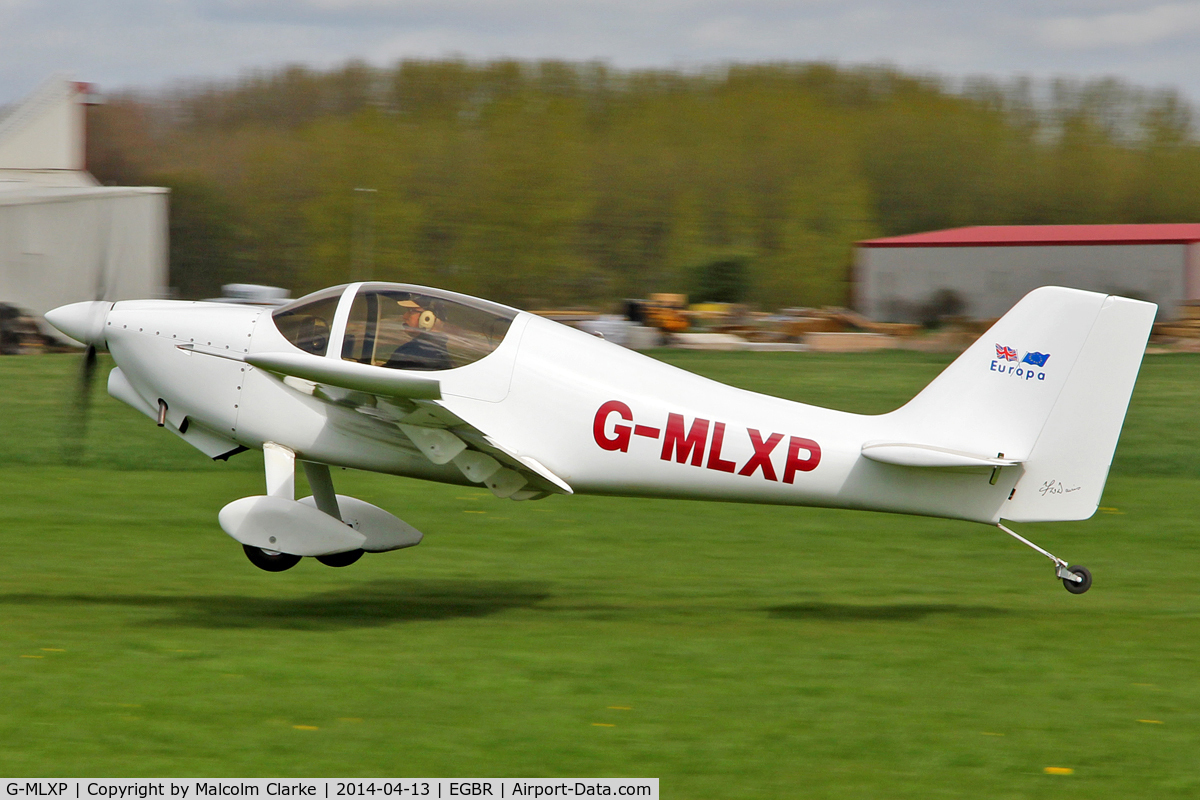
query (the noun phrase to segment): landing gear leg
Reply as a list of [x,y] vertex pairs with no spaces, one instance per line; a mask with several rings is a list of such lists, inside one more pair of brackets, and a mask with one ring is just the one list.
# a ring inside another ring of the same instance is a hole
[[1075,594],[1081,594],[1089,590],[1093,582],[1090,571],[1086,567],[1078,566],[1071,566],[1066,562],[1016,533],[1002,524],[996,523],[999,529],[1009,535],[1053,561],[1055,565],[1055,574],[1057,578],[1061,579],[1068,592]]
[[328,465],[314,462],[303,461],[302,463],[307,480],[313,493],[313,497],[318,509],[341,522],[341,516],[336,494]]
[[[313,498],[318,509],[337,520],[342,521],[335,490],[328,465],[320,463],[302,461],[306,477],[313,492]],[[360,559],[365,552],[361,549],[317,557],[318,562],[331,567],[343,567],[351,565]]]

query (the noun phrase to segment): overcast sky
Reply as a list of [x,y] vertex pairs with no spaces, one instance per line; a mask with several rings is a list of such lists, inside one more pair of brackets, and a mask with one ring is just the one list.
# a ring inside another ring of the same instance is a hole
[[688,67],[733,61],[824,60],[843,64],[884,63],[948,76],[1119,77],[1146,87],[1176,87],[1194,102],[1200,100],[1200,0],[1157,2],[1150,0],[1011,0],[993,3],[973,0],[506,0],[0,0],[0,105],[19,99],[50,73],[65,70],[108,91],[124,87],[159,88],[176,79],[232,77],[247,69],[298,63],[324,68],[357,57],[382,66],[406,57],[440,57],[602,60],[618,67]]

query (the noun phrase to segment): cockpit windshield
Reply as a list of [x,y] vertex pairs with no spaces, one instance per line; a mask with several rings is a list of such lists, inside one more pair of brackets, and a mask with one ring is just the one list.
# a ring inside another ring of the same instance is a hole
[[504,338],[517,312],[507,307],[455,293],[402,284],[368,283],[361,286],[354,299],[345,331],[341,355],[343,359],[389,368],[426,371],[452,369],[475,362],[494,351]]
[[344,285],[313,293],[281,307],[273,312],[273,319],[280,332],[295,346],[309,353],[325,356],[339,300],[345,289]]
[[[345,360],[397,369],[433,371],[449,369],[473,363],[494,351],[500,344],[517,314],[516,310],[498,304],[451,292],[404,284],[366,283],[359,287],[353,299],[342,339],[341,356]],[[339,286],[310,294],[273,311],[274,322],[285,338],[297,347],[315,355],[325,356],[334,334],[335,316],[346,286]]]

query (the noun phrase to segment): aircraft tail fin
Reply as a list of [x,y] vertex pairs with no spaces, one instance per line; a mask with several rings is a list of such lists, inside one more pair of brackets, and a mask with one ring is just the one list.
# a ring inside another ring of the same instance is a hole
[[[1097,508],[1157,308],[1153,303],[1060,287],[1043,287],[1030,292],[908,404],[889,415],[895,421],[897,442],[912,442],[917,448],[1016,464],[1023,472],[999,516],[1014,521],[1087,519]],[[868,443],[863,452],[870,457],[872,445],[896,464],[893,453],[915,453]]]

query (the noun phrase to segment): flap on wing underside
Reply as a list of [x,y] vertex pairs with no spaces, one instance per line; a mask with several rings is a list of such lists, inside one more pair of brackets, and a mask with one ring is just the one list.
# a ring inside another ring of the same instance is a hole
[[1002,453],[995,456],[971,453],[924,444],[891,442],[869,442],[862,445],[862,456],[878,462],[902,466],[947,468],[954,467],[996,467],[1013,466],[1019,464],[1020,460],[1009,458],[1004,458]]
[[[437,452],[427,444],[423,452],[432,459],[450,456],[448,460],[456,465],[469,480],[486,485],[497,496],[518,499],[532,499],[554,493],[574,494],[572,487],[533,457],[519,454],[451,412],[439,403],[428,401],[417,401],[419,408],[401,422],[400,427],[415,443],[428,442],[435,437],[438,441]],[[430,425],[444,424],[446,429],[438,431]],[[447,436],[461,443],[456,445]]]

